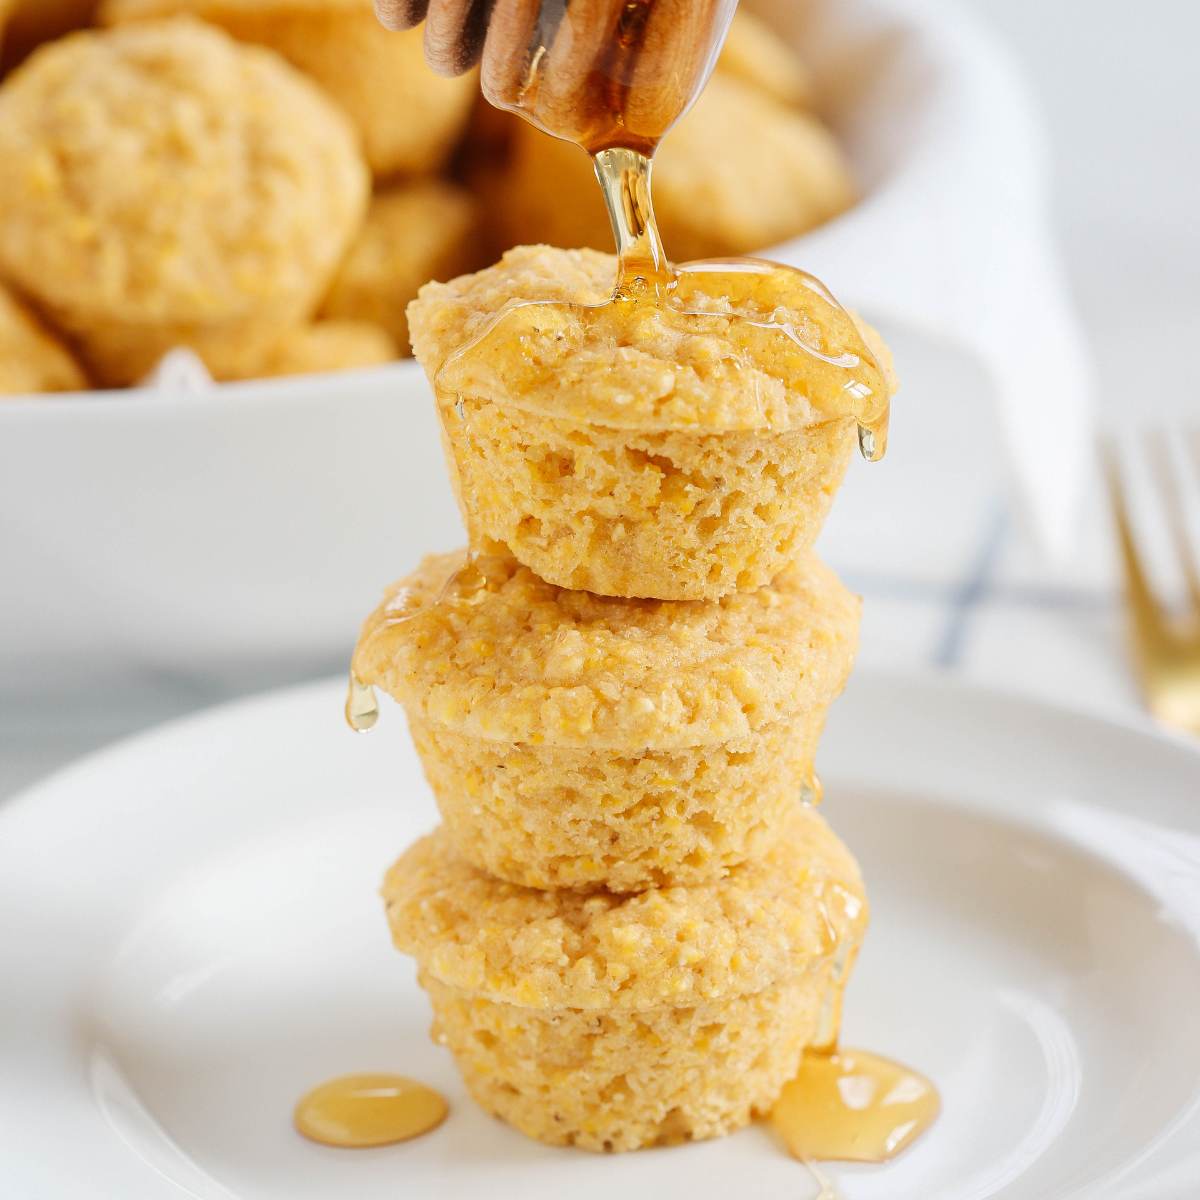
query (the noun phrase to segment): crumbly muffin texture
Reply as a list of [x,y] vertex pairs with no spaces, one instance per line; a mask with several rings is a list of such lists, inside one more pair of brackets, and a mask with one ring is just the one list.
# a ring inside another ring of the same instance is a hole
[[414,350],[446,406],[468,398],[553,418],[623,430],[711,433],[734,431],[784,432],[839,418],[859,418],[885,402],[892,389],[886,366],[875,359],[857,323],[817,281],[799,271],[764,263],[755,271],[682,271],[669,304],[635,302],[605,304],[617,275],[614,256],[525,245],[508,252],[497,265],[446,284],[427,284],[408,311]]
[[492,878],[459,857],[443,829],[415,843],[389,871],[382,891],[396,948],[415,957],[428,977],[475,997],[535,1010],[635,1010],[692,1006],[765,990],[822,961],[832,961],[840,947],[858,944],[866,921],[866,904],[856,863],[814,809],[795,807],[779,837],[762,858],[743,863],[717,884],[647,890],[636,894],[549,892],[524,888]]
[[485,740],[415,720],[409,726],[450,837],[460,855],[489,874],[528,887],[626,892],[719,880],[740,862],[764,854],[781,831],[810,774],[826,711],[819,703],[799,715],[723,744],[640,754]]
[[399,347],[408,354],[409,340],[406,308],[428,280],[446,280],[477,265],[479,205],[469,193],[454,184],[439,180],[425,180],[388,188],[374,195],[364,224],[337,273],[321,309],[327,316],[375,323],[388,331]]
[[621,1151],[716,1137],[729,1133],[770,1108],[786,1082],[796,1074],[804,1047],[814,1040],[824,996],[837,985],[826,968],[820,967],[757,993],[686,1007],[662,1007],[646,1011],[534,1010],[472,996],[422,975],[435,1011],[433,1038],[452,1050],[468,1088],[480,1106],[529,1136],[548,1143],[599,1151]]
[[238,44],[210,25],[183,18],[69,36],[38,51],[0,89],[0,269],[78,342],[102,382],[135,382],[173,345],[192,346],[218,377],[234,374],[314,309],[366,208],[368,176],[347,121],[312,83],[268,51]]
[[187,13],[219,25],[236,38],[270,47],[318,82],[351,119],[359,135],[367,161],[377,177],[431,173],[444,165],[467,122],[477,89],[474,74],[450,78],[435,75],[424,61],[422,28],[399,33],[386,30],[378,23],[370,0],[107,0],[101,11],[102,20],[115,24]]
[[87,387],[87,381],[67,348],[8,290],[0,284],[0,395],[80,390]]
[[496,541],[543,577],[559,585],[611,595],[671,599],[712,599],[767,583],[816,540],[854,450],[855,426],[846,418],[763,437],[752,431],[702,435],[673,431],[641,432],[562,420],[465,396],[452,408],[443,408],[443,429],[466,525],[473,539]]
[[380,686],[404,703],[413,718],[488,740],[645,752],[725,743],[829,701],[840,691],[852,656],[861,604],[826,567],[810,556],[790,566],[770,585],[750,593],[734,593],[710,603],[621,600],[555,587],[506,556],[481,556],[469,561],[461,554],[428,557],[417,572],[393,586],[364,626],[352,665],[361,682]]

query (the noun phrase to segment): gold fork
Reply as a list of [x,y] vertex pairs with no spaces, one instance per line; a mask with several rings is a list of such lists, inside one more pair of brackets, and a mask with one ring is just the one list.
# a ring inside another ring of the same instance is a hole
[[[1158,430],[1148,438],[1149,462],[1160,485],[1162,502],[1185,585],[1187,602],[1185,610],[1177,614],[1164,607],[1154,594],[1136,541],[1115,448],[1109,438],[1102,445],[1109,494],[1114,516],[1125,583],[1128,627],[1135,666],[1147,704],[1154,715],[1164,723],[1200,736],[1200,568],[1187,526],[1181,488],[1171,457],[1165,434]],[[1191,448],[1200,452],[1199,440]]]

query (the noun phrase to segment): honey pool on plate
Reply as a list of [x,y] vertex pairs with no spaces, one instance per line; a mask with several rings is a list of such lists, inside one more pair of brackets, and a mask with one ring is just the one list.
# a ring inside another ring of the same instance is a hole
[[448,1112],[448,1104],[438,1092],[405,1076],[377,1073],[347,1075],[321,1084],[302,1097],[295,1108],[294,1123],[298,1132],[313,1141],[329,1146],[343,1148],[366,1148],[390,1145],[429,1133],[443,1122]]

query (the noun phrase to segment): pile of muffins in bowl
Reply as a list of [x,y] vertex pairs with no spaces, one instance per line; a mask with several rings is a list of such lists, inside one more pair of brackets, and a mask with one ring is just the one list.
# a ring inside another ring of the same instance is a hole
[[[0,395],[127,387],[145,379],[170,349],[190,348],[215,380],[239,380],[375,366],[408,354],[406,307],[422,284],[480,266],[518,242],[606,248],[612,239],[586,156],[481,103],[474,77],[438,78],[423,63],[420,32],[387,33],[366,0],[0,0],[0,375]],[[657,163],[656,196],[664,236],[676,259],[742,253],[788,239],[838,214],[855,200],[842,149],[814,112],[810,77],[789,48],[753,16],[739,14],[712,84],[664,146]]]

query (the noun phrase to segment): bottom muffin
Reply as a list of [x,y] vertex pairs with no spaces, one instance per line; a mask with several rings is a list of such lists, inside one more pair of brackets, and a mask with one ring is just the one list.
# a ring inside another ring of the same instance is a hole
[[395,944],[417,959],[435,1012],[434,1038],[452,1050],[469,1089],[483,1107],[540,1141],[598,1150],[621,1150],[720,1136],[771,1107],[808,1045],[823,1043],[834,1033],[842,989],[866,927],[866,903],[858,870],[850,855],[814,811],[796,806],[781,837],[764,858],[738,866],[721,883],[656,889],[633,895],[536,891],[489,877],[457,856],[443,829],[415,844],[389,872],[383,891]]
[[599,1151],[619,1151],[712,1138],[729,1133],[770,1109],[786,1082],[796,1074],[804,1048],[814,1041],[823,1000],[831,985],[829,969],[821,969],[749,995],[687,1007],[662,1007],[646,1011],[537,1010],[480,999],[421,975],[434,1009],[433,1039],[451,1050],[472,1097],[486,1110],[538,1141]]

